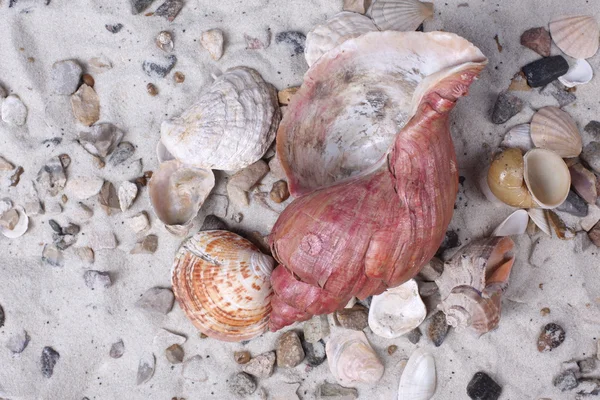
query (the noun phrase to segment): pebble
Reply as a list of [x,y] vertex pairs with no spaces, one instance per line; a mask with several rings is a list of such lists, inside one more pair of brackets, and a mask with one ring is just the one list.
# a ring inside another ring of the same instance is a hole
[[45,207],[45,213],[48,215],[57,215],[61,213],[62,213],[62,207],[59,203],[55,202],[46,202]]
[[584,127],[584,131],[589,134],[595,137],[596,138],[600,139],[600,122],[592,120]]
[[405,335],[405,336],[412,344],[416,344],[419,342],[422,335],[422,334],[419,328],[417,327]]
[[308,365],[315,367],[320,365],[327,359],[325,348],[325,342],[322,340],[314,343],[303,341],[303,347],[306,357],[305,359]]
[[155,235],[148,235],[144,237],[144,238],[137,242],[133,249],[130,252],[130,254],[152,254],[156,251],[158,244],[158,237]]
[[69,247],[73,245],[77,240],[77,238],[73,235],[63,235],[53,234],[53,242],[56,247],[60,250],[65,250]]
[[246,50],[259,50],[268,48],[270,46],[272,35],[270,28],[268,28],[264,36],[262,38],[265,40],[261,40],[261,38],[251,36],[245,33],[244,32],[244,37],[246,44]]
[[241,223],[244,217],[242,213],[238,212],[239,213],[234,213],[231,217],[232,220],[237,223]]
[[104,272],[93,270],[86,270],[83,275],[86,286],[92,290],[101,289],[106,289],[112,285],[112,281],[109,272]]
[[504,92],[499,94],[493,110],[492,117],[492,122],[496,124],[502,124],[506,122],[510,119],[517,114],[523,110],[524,104],[522,100],[518,97],[506,92]]
[[89,177],[79,176],[77,177],[71,177],[67,182],[65,187],[66,191],[69,195],[74,197],[79,200],[87,199],[98,194],[103,186],[104,182],[103,178],[93,177]]
[[0,156],[0,171],[9,171],[14,169],[14,165],[6,160],[6,159]]
[[114,233],[110,231],[104,230],[94,230],[90,236],[90,244],[92,248],[96,250],[109,249],[113,249],[117,247],[117,242]]
[[114,125],[110,123],[103,123],[92,126],[88,132],[80,132],[78,138],[79,142],[90,154],[101,157],[105,157],[112,153],[120,142],[123,136],[123,132]]
[[136,383],[138,385],[142,384],[150,380],[154,373],[156,360],[154,354],[150,353],[145,353],[142,357],[139,362],[138,367]]
[[68,223],[70,224],[63,228],[62,227],[62,231],[64,235],[77,235],[80,231],[80,227],[77,225],[72,223]]
[[88,62],[88,66],[91,72],[97,73],[99,74],[107,71],[111,69],[112,69],[112,64],[110,60],[106,57],[105,56],[102,56],[98,57],[92,57]]
[[100,100],[93,88],[85,84],[83,84],[71,97],[71,104],[74,116],[80,123],[86,126],[90,126],[99,120],[100,114]]
[[300,340],[295,331],[289,331],[282,334],[278,339],[276,348],[277,362],[278,367],[287,368],[292,368],[300,364],[305,357],[305,354]]
[[237,364],[245,364],[249,362],[251,358],[251,355],[249,351],[237,351],[235,352],[234,353],[234,359]]
[[208,376],[206,372],[206,367],[203,361],[201,356],[197,355],[186,360],[183,366],[182,373],[185,379],[197,382],[204,382],[208,380]]
[[584,147],[582,152],[580,156],[596,173],[600,173],[600,142],[593,141],[588,144]]
[[41,370],[44,377],[49,378],[53,376],[54,368],[60,358],[60,354],[51,347],[44,347],[42,351],[41,360]]
[[577,361],[577,364],[579,368],[582,373],[588,373],[593,372],[596,368],[596,358],[594,357],[590,357],[585,359]]
[[2,227],[9,230],[13,230],[17,224],[19,220],[19,214],[16,209],[10,209],[10,210],[3,212],[5,213],[0,214],[0,227]]
[[539,27],[535,28],[532,28],[524,32],[521,36],[520,43],[524,46],[534,51],[540,55],[544,57],[549,57],[551,53],[551,37],[549,32],[543,27]]
[[575,371],[569,369],[560,373],[559,375],[555,377],[553,381],[553,385],[562,391],[566,391],[574,389],[578,386],[578,382],[577,377]]
[[348,388],[335,384],[325,382],[318,387],[316,392],[316,396],[318,400],[353,400],[358,399],[358,393],[357,389],[353,388]]
[[163,78],[167,76],[169,72],[173,69],[177,62],[177,57],[172,54],[166,57],[162,60],[148,60],[143,62],[142,67],[147,76],[151,78]]
[[0,329],[5,323],[5,314],[3,309],[1,305],[0,307]]
[[182,345],[187,341],[187,337],[181,334],[176,333],[171,331],[167,329],[160,329],[154,338],[153,343],[154,347],[161,350],[166,348],[174,344]]
[[111,182],[105,181],[100,191],[98,199],[101,206],[108,216],[109,215],[120,211],[120,203],[114,186]]
[[228,229],[226,223],[215,215],[207,215],[204,220],[202,225],[199,231],[220,230],[226,230]]
[[287,31],[285,32],[281,32],[276,35],[275,40],[276,44],[284,43],[288,45],[292,48],[295,55],[303,54],[306,38],[306,37],[303,33],[295,31]]
[[146,87],[147,92],[150,96],[154,97],[154,96],[158,95],[158,91],[157,87],[153,84],[152,83],[148,83]]
[[184,351],[182,347],[178,344],[172,344],[172,345],[168,347],[165,351],[165,356],[170,363],[173,364],[179,364],[183,362],[184,355]]
[[136,301],[135,306],[141,309],[149,312],[162,314],[166,315],[172,310],[175,298],[171,289],[155,287],[149,289]]
[[131,143],[127,142],[120,142],[108,160],[109,164],[114,167],[121,164],[132,156],[135,151],[135,147]]
[[276,203],[281,203],[285,201],[289,198],[290,194],[288,188],[287,182],[283,180],[280,180],[272,184],[273,185],[269,195],[272,201]]
[[14,95],[10,95],[2,101],[1,110],[2,120],[10,125],[21,126],[25,124],[27,116],[28,111],[25,105],[18,96]]
[[230,377],[228,384],[229,391],[235,395],[240,397],[244,397],[250,395],[256,391],[257,385],[255,379],[250,375],[244,372],[240,372]]
[[25,330],[21,330],[10,337],[6,343],[6,348],[14,354],[19,354],[23,352],[27,346],[30,340],[30,336],[28,334]]
[[83,82],[89,86],[93,88],[95,85],[95,81],[92,75],[88,74],[83,74],[82,77]]
[[114,34],[115,34],[121,31],[123,27],[123,24],[119,23],[115,24],[106,24],[105,27],[108,31]]
[[143,211],[131,217],[126,220],[129,226],[135,233],[139,233],[148,229],[150,225],[147,213]]
[[326,337],[330,334],[330,329],[328,321],[326,315],[315,315],[309,320],[304,322],[303,324],[304,340],[310,343],[314,343]]
[[179,84],[184,82],[185,80],[185,76],[182,72],[178,71],[176,73],[175,71],[173,78],[174,76],[174,81]]
[[550,308],[546,307],[545,307],[540,310],[540,312],[541,316],[545,316],[549,315],[551,311]]
[[78,201],[77,205],[73,211],[72,209],[72,213],[71,215],[75,220],[80,222],[84,222],[92,218],[93,214],[93,210],[86,205],[86,204],[79,202]]
[[11,176],[9,179],[10,181],[10,186],[13,187],[17,186],[19,184],[21,175],[22,175],[24,171],[23,167],[19,166]]
[[57,267],[62,267],[64,264],[64,258],[62,253],[56,246],[52,245],[46,244],[43,249],[42,254],[42,261],[52,266]]
[[121,338],[120,340],[112,344],[109,352],[109,356],[112,358],[117,359],[121,357],[124,353],[125,349],[123,340]]
[[562,56],[558,55],[559,56],[546,57],[528,64],[522,68],[528,82],[531,87],[539,87],[544,86],[550,83],[567,72],[569,68],[568,62]]
[[598,247],[600,247],[600,223],[597,223],[592,229],[588,231],[588,236],[591,242]]
[[389,345],[387,349],[388,355],[392,355],[398,350],[398,346],[394,345]]
[[227,190],[229,196],[229,200],[233,202],[234,204],[247,206],[249,203],[247,193],[254,186],[269,172],[269,168],[265,161],[261,160],[256,162],[238,172],[228,179]]
[[68,96],[73,94],[78,89],[81,76],[83,72],[81,67],[75,60],[66,60],[55,62],[52,66],[50,77],[51,84],[53,92],[56,94]]
[[540,335],[538,339],[537,345],[538,351],[543,352],[547,352],[551,351],[559,346],[564,342],[565,338],[565,332],[563,328],[557,324],[553,323],[550,323],[545,326]]
[[578,217],[584,217],[588,215],[588,203],[573,191],[571,190],[568,195],[567,199],[560,205],[555,209]]
[[276,359],[276,353],[273,351],[261,354],[253,358],[243,365],[242,370],[247,373],[260,379],[268,378],[273,375]]
[[219,29],[212,29],[206,31],[202,33],[200,41],[203,48],[208,51],[213,60],[217,61],[222,57],[223,53],[224,41],[224,37],[223,32]]
[[578,100],[574,93],[568,91],[566,87],[559,81],[555,80],[549,85],[548,85],[541,90],[540,93],[545,95],[549,94],[556,99],[558,103],[560,108],[564,107]]
[[370,1],[368,0],[344,0],[343,5],[343,10],[346,11],[355,12],[361,14],[365,14],[369,6]]
[[469,383],[467,387],[467,393],[469,397],[473,400],[496,400],[501,396],[502,388],[489,376],[483,372],[477,372],[473,377]]
[[149,5],[155,0],[130,0],[130,1],[132,8],[132,13],[134,14],[138,14],[140,13],[149,7]]
[[138,194],[138,189],[137,185],[129,181],[125,181],[121,183],[118,192],[118,197],[121,211],[124,212],[130,208]]
[[71,159],[69,155],[67,154],[60,154],[58,157],[64,169],[68,168],[71,163]]
[[442,311],[439,311],[431,317],[427,332],[429,339],[433,342],[436,347],[439,347],[443,342],[449,330],[449,326],[447,325],[446,316]]
[[184,4],[183,0],[166,0],[163,4],[158,7],[154,14],[154,15],[159,16],[166,18],[171,23],[176,17],[178,15]]
[[349,329],[360,331],[364,330],[368,325],[368,309],[360,305],[356,305],[348,309],[346,308],[335,312],[337,320],[342,327]]
[[42,167],[38,173],[36,180],[42,190],[50,196],[55,196],[64,189],[66,182],[66,176],[61,162],[59,157],[53,157]]
[[33,200],[30,200],[25,202],[25,210],[27,215],[30,216],[36,216],[44,213],[41,203],[38,198]]

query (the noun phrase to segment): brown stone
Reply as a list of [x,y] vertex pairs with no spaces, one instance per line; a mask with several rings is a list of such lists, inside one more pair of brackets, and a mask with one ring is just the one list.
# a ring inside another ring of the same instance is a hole
[[280,336],[277,342],[276,352],[277,366],[281,368],[292,368],[300,364],[305,357],[305,354],[300,340],[295,331],[288,331]]
[[588,232],[588,236],[591,241],[598,247],[600,247],[600,223],[598,223]]
[[93,77],[89,74],[84,74],[82,77],[83,82],[87,85],[93,88],[95,84],[95,81]]
[[71,103],[74,115],[77,120],[84,125],[90,126],[99,120],[100,114],[100,103],[99,98],[94,89],[86,84],[83,84],[71,97]]
[[347,329],[362,331],[364,329],[368,326],[368,309],[360,305],[356,305],[351,308],[347,308],[340,310],[336,312],[336,317],[341,326]]
[[285,201],[289,198],[290,194],[288,188],[287,182],[284,180],[280,180],[272,184],[272,188],[270,192],[270,199],[276,203],[281,203]]
[[524,32],[521,37],[521,45],[529,48],[539,54],[545,57],[550,56],[551,46],[551,38],[549,33],[544,27],[539,27],[530,29]]
[[183,83],[185,80],[185,76],[181,71],[180,73],[179,71],[174,73],[174,79],[176,83]]
[[234,352],[234,359],[237,364],[245,364],[249,362],[251,358],[250,352],[248,351],[237,351],[239,352]]
[[149,95],[154,97],[155,96],[158,94],[158,90],[156,86],[154,84],[150,83],[148,83],[146,87]]

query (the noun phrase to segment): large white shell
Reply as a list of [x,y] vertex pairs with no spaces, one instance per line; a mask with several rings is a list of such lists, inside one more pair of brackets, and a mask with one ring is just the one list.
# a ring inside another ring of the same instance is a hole
[[182,163],[201,168],[225,170],[239,170],[257,161],[266,153],[274,139],[280,117],[280,113],[276,90],[262,79],[259,73],[252,69],[244,67],[235,67],[220,76],[200,95],[199,100],[179,117],[163,122],[161,128],[161,140],[168,152]]
[[575,122],[569,114],[557,107],[550,106],[542,108],[535,113],[532,119],[531,126],[531,138],[536,147],[551,150],[555,152],[563,158],[577,157],[582,151],[582,139],[578,128]]
[[412,279],[397,287],[388,289],[380,295],[373,296],[369,310],[368,323],[372,331],[379,336],[386,338],[395,338],[405,334],[418,327],[423,321],[427,314],[426,308],[419,294],[419,289],[416,280]]
[[176,160],[161,163],[158,169],[153,175],[149,183],[149,193],[151,202],[155,212],[161,221],[167,225],[186,225],[195,217],[214,186],[215,182],[214,173],[210,170],[191,167],[183,164]]
[[530,124],[521,124],[513,127],[506,133],[504,138],[500,145],[501,147],[510,148],[518,148],[525,152],[533,148],[534,146],[531,136],[530,129]]
[[432,355],[421,348],[414,351],[410,357],[401,377],[398,392],[398,400],[428,400],[434,395],[436,388],[436,374],[435,361]]
[[343,329],[340,328],[333,333],[326,344],[326,351],[329,367],[337,382],[343,386],[350,387],[360,383],[368,383],[372,384],[378,381],[382,377],[384,370],[383,365],[369,343],[365,335],[362,331],[358,331]]
[[528,224],[529,218],[527,211],[523,210],[517,210],[506,218],[494,231],[491,236],[507,236],[524,234],[526,230]]
[[371,17],[380,30],[415,31],[423,21],[433,16],[433,3],[426,3],[415,0],[376,0],[371,9]]
[[356,37],[371,31],[377,31],[377,28],[370,18],[358,13],[350,12],[340,12],[322,24],[317,26],[307,34],[305,46],[305,57],[309,67],[320,58],[323,54],[336,47],[348,39]]
[[566,74],[557,79],[565,86],[570,88],[579,85],[585,84],[589,82],[593,77],[593,71],[591,65],[584,59],[577,59],[570,67]]
[[558,154],[552,151],[544,149],[532,149],[524,155],[524,178],[527,186],[533,198],[542,208],[550,209],[560,206],[566,199],[570,190],[571,180],[570,173],[566,164]]
[[20,237],[26,233],[28,229],[29,223],[29,219],[25,212],[23,208],[19,206],[16,206],[15,209],[18,213],[19,219],[17,223],[12,230],[6,228],[0,225],[0,231],[4,236],[8,238],[13,239]]
[[597,52],[600,42],[600,29],[595,18],[591,16],[582,16],[560,17],[549,23],[550,32],[553,40],[558,47],[566,54],[574,58],[581,59],[591,58]]

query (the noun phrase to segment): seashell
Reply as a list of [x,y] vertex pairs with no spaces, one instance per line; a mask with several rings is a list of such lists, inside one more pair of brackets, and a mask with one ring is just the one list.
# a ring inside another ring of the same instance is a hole
[[161,163],[175,159],[172,154],[170,154],[162,142],[162,141],[159,140],[157,144],[156,151],[158,161]]
[[415,31],[423,21],[433,17],[433,3],[426,3],[415,0],[376,0],[370,9],[371,16],[375,24],[382,31],[388,30],[407,31]]
[[567,73],[557,79],[565,86],[570,88],[590,82],[593,77],[593,71],[591,65],[584,59],[577,59],[573,65],[571,65]]
[[572,185],[577,194],[590,204],[595,204],[598,198],[597,185],[597,179],[594,173],[585,168],[579,162],[569,167],[570,176]]
[[420,348],[413,352],[408,361],[401,376],[398,392],[398,400],[428,400],[434,395],[436,388],[436,373],[435,360],[431,354]]
[[522,210],[517,210],[508,217],[496,228],[492,234],[492,236],[503,236],[520,235],[525,233],[529,219],[528,211]]
[[231,170],[239,170],[259,160],[269,148],[274,139],[280,115],[276,89],[263,80],[259,73],[252,69],[244,67],[235,67],[220,76],[201,94],[199,101],[178,117],[163,122],[161,128],[161,140],[169,153],[182,163],[200,168]]
[[514,242],[508,237],[479,238],[458,251],[446,265],[442,274],[436,281],[440,290],[442,301],[438,307],[445,313],[448,324],[455,327],[467,328],[479,335],[495,329],[499,323],[501,310],[501,294],[508,284],[508,280],[514,261],[514,257],[511,253],[514,247]]
[[550,227],[548,220],[546,211],[542,209],[528,209],[527,212],[529,216],[536,226],[543,232],[550,236],[551,236],[551,232]]
[[488,201],[490,201],[494,206],[499,207],[504,205],[505,203],[498,199],[494,194],[490,188],[488,181],[489,167],[483,171],[479,178],[479,187],[482,192]]
[[[27,232],[29,224],[29,218],[22,207],[16,206],[13,210],[17,213],[18,217],[18,221],[14,225],[11,230],[11,226],[4,226],[4,224],[0,224],[0,233],[6,237],[10,239],[14,239],[23,236]],[[6,213],[11,211],[9,210],[4,213],[0,214],[0,218]]]
[[551,150],[555,152],[564,158],[576,157],[582,152],[582,139],[576,124],[569,114],[555,106],[544,107],[534,114],[531,124],[531,137],[536,147]]
[[373,296],[369,310],[368,324],[371,329],[376,335],[386,338],[395,338],[403,335],[418,327],[423,321],[427,314],[426,308],[419,294],[419,289],[416,280],[412,279],[397,287],[388,289],[380,295]]
[[566,199],[569,193],[571,183],[571,179],[568,167],[561,157],[556,153],[552,151],[543,149],[532,149],[525,154],[524,158],[524,178],[533,199],[542,208],[551,209],[560,206]]
[[501,147],[508,148],[517,148],[525,152],[535,147],[534,146],[531,136],[530,129],[530,124],[521,124],[515,126],[508,131],[500,145]]
[[365,33],[378,30],[372,20],[366,16],[352,12],[340,12],[322,24],[317,26],[307,34],[304,53],[308,65],[310,66],[316,62],[323,54],[336,47],[348,39],[357,37]]
[[362,331],[358,331],[343,329],[339,329],[333,333],[326,344],[326,350],[327,358],[330,370],[339,384],[346,387],[353,387],[361,383],[366,383],[373,384],[381,379],[384,372],[384,367]]
[[161,31],[156,38],[156,45],[162,50],[168,53],[169,52],[173,51],[174,47],[174,43],[173,40],[172,35],[170,32],[166,31]]
[[487,176],[487,181],[490,191],[497,199],[510,206],[527,208],[538,207],[527,188],[524,178],[524,160],[521,150],[515,148],[511,148],[503,151],[495,156],[489,168]]
[[153,175],[148,185],[151,203],[158,218],[166,225],[187,225],[195,217],[214,186],[215,180],[213,171],[187,166],[176,160],[172,160],[160,164],[158,169]]
[[201,231],[183,243],[176,255],[172,271],[172,279],[173,291],[180,306],[186,315],[201,332],[210,337],[225,341],[238,341],[249,340],[263,333],[267,328],[271,306],[272,289],[269,280],[275,262],[271,257],[260,252],[258,248],[242,237],[227,231]]
[[566,54],[577,59],[584,59],[589,58],[596,54],[600,41],[600,29],[595,17],[582,15],[580,16],[561,17],[550,22],[549,27],[552,38],[556,45]]

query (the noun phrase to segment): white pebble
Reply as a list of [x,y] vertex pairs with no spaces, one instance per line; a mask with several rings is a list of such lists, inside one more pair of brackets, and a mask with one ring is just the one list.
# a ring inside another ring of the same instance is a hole
[[98,194],[100,191],[105,180],[97,177],[88,177],[78,176],[80,177],[69,178],[66,185],[66,190],[69,195],[81,200],[87,199]]
[[20,126],[24,125],[27,117],[27,108],[17,95],[10,95],[3,100],[1,109],[2,113],[2,120],[7,123],[13,125]]
[[223,53],[224,38],[223,33],[220,29],[212,29],[202,33],[201,38],[201,44],[209,53],[214,60],[218,60],[222,57]]
[[117,247],[117,242],[114,233],[109,231],[94,230],[91,235],[90,243],[91,247],[95,250],[106,249],[113,249]]
[[149,228],[149,220],[147,215],[146,212],[142,212],[132,217],[127,219],[127,222],[131,229],[136,233],[142,232],[143,231]]
[[128,181],[121,182],[118,192],[118,196],[121,210],[124,212],[129,209],[136,197],[137,197],[138,191],[137,185],[133,183]]

